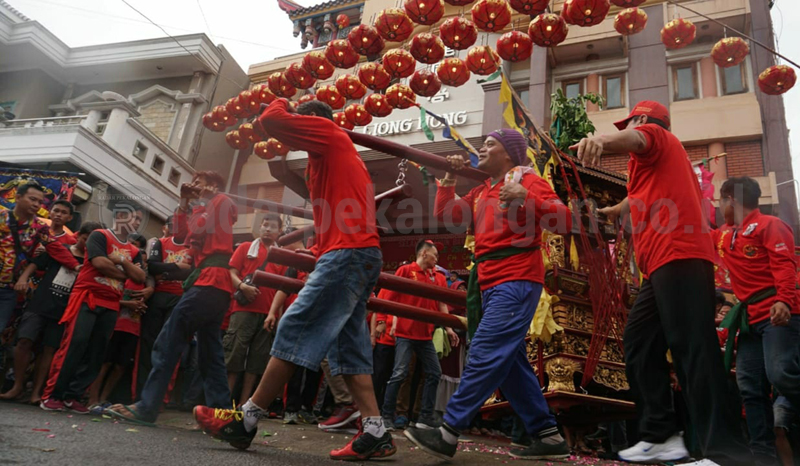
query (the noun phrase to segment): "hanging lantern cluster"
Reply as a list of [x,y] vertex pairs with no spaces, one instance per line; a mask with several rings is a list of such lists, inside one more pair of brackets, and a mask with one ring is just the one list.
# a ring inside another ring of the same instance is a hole
[[255,129],[252,123],[247,122],[239,126],[238,131],[239,135],[243,138],[250,144],[254,144],[261,141],[262,139],[259,133]]
[[393,109],[385,95],[376,93],[373,93],[366,98],[364,104],[365,110],[374,117],[385,117],[392,113]]
[[568,32],[568,27],[563,17],[550,13],[542,13],[532,20],[529,26],[528,33],[533,43],[541,47],[554,47],[566,39]]
[[404,84],[398,84],[393,85],[388,88],[385,94],[388,102],[393,108],[404,109],[411,107],[416,103],[416,96],[410,87]]
[[244,116],[244,112],[247,107],[242,101],[240,95],[235,97],[231,98],[226,102],[225,107],[229,115],[233,117],[233,121],[226,120],[226,124],[229,126],[235,125],[235,121]]
[[371,62],[361,66],[358,70],[358,78],[366,87],[374,91],[380,91],[386,89],[391,82],[391,77],[381,64]]
[[247,140],[241,136],[237,130],[234,130],[227,133],[225,138],[227,143],[231,148],[239,150],[243,150],[248,148],[249,144]]
[[277,97],[269,90],[268,85],[260,84],[255,86],[251,89],[251,93],[253,97],[259,104],[259,109],[261,104],[270,105]]
[[260,158],[264,160],[270,160],[275,158],[276,154],[268,150],[268,145],[269,147],[268,141],[260,141],[255,144],[253,148],[253,153]]
[[316,95],[311,93],[309,93],[302,96],[298,99],[298,105],[299,105],[312,101],[317,100]]
[[213,118],[218,121],[226,128],[232,126],[236,123],[236,118],[227,111],[227,105],[219,105],[214,108],[212,112]]
[[496,72],[499,66],[500,56],[490,47],[486,45],[482,46],[476,46],[469,50],[466,60],[466,65],[468,70],[478,75],[486,76]]
[[415,57],[407,51],[399,48],[388,51],[383,57],[383,66],[386,71],[393,79],[397,79],[409,77],[414,72],[416,65]]
[[343,97],[347,100],[358,100],[366,94],[366,86],[355,76],[350,74],[346,74],[339,77],[335,82],[336,88],[341,95]]
[[667,48],[672,50],[684,48],[692,43],[696,36],[696,26],[690,21],[682,18],[678,18],[667,23],[661,30],[661,41]]
[[545,11],[549,5],[550,1],[548,0],[509,0],[509,5],[516,11],[522,14],[534,16]]
[[333,121],[339,126],[345,129],[352,130],[354,129],[354,125],[348,121],[345,112],[338,112],[333,114]]
[[319,88],[316,93],[317,99],[329,105],[334,110],[343,108],[346,100],[334,85],[324,85]]
[[347,15],[342,13],[337,16],[336,20],[337,26],[341,29],[347,28],[350,24],[350,19]]
[[284,156],[288,154],[291,150],[286,145],[274,138],[271,138],[266,141],[266,150],[274,156]]
[[477,39],[477,29],[474,23],[462,17],[452,17],[443,22],[439,29],[439,36],[444,45],[454,50],[465,50],[474,44]]
[[284,72],[284,75],[289,84],[298,89],[307,89],[312,87],[316,83],[316,79],[311,76],[299,63],[291,63]]
[[239,94],[239,98],[245,108],[243,114],[245,118],[256,115],[260,108],[260,103],[257,99],[256,95],[249,90],[244,90]]
[[617,32],[622,35],[632,35],[638,33],[645,29],[648,17],[645,11],[635,7],[634,7],[623,10],[615,16],[614,26]]
[[444,13],[444,2],[441,0],[405,0],[404,5],[404,9],[409,18],[414,22],[421,25],[433,25],[441,19]]
[[372,115],[366,111],[365,107],[361,104],[355,103],[350,105],[346,108],[344,112],[347,119],[352,125],[357,126],[365,126],[372,122]]
[[349,41],[344,39],[330,41],[325,50],[325,57],[334,67],[344,69],[352,68],[359,61],[359,56],[355,49],[351,45]]
[[529,35],[519,31],[512,31],[502,35],[498,40],[496,45],[499,56],[505,60],[512,62],[517,62],[526,60],[531,56],[533,44]]
[[499,31],[506,27],[511,21],[511,10],[505,0],[479,0],[471,9],[472,19],[478,29],[488,32],[494,32]]
[[769,95],[779,95],[784,93],[791,89],[796,83],[797,77],[794,69],[786,65],[776,65],[768,68],[759,75],[758,82],[759,87],[762,92]]
[[719,67],[726,68],[741,64],[746,58],[750,51],[749,46],[746,41],[738,37],[732,37],[728,38],[724,38],[717,42],[712,49],[711,54],[711,58]]
[[608,0],[567,0],[564,5],[562,11],[562,15],[568,23],[583,27],[588,27],[600,24],[604,20],[610,9],[610,5]]
[[437,94],[441,88],[442,83],[435,73],[424,69],[415,72],[409,80],[409,85],[413,92],[423,97],[431,97]]
[[404,10],[397,8],[390,8],[380,12],[374,24],[374,26],[380,36],[387,41],[398,42],[402,42],[409,38],[413,30],[414,26],[411,20]]
[[226,127],[222,122],[215,119],[213,111],[207,113],[203,115],[202,122],[203,126],[208,129],[215,132],[219,132],[223,131]]
[[445,49],[443,42],[439,37],[429,33],[419,33],[411,40],[410,47],[410,53],[415,59],[421,63],[428,64],[438,63],[444,57]]
[[305,55],[302,61],[302,68],[312,77],[319,80],[324,80],[329,78],[333,75],[335,68],[332,63],[325,58],[325,54],[321,51],[317,50],[318,51],[311,51]]
[[279,72],[274,72],[267,79],[267,83],[270,91],[278,97],[290,98],[296,94],[297,90],[289,81],[283,73]]
[[470,71],[465,62],[459,58],[447,58],[441,63],[437,69],[437,74],[442,83],[448,86],[458,87],[466,83],[470,77]]
[[374,27],[365,24],[361,24],[350,31],[348,35],[348,41],[353,48],[358,54],[366,56],[372,56],[381,52],[385,46],[385,42]]

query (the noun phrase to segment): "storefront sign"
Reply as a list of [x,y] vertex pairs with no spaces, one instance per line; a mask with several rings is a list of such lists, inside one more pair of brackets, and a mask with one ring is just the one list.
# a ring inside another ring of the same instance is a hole
[[[377,136],[389,136],[399,134],[422,131],[422,120],[419,116],[418,118],[409,118],[401,120],[387,121],[371,124],[363,128],[358,128],[364,133]],[[439,115],[447,120],[448,124],[452,127],[458,127],[466,124],[468,120],[468,115],[466,111],[459,111]],[[428,115],[427,122],[430,128],[435,129],[443,127],[442,123]]]

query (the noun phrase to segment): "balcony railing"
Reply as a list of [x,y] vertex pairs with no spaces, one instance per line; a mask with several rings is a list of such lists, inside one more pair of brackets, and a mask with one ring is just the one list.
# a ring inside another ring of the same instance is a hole
[[88,115],[74,115],[76,116],[52,117],[8,120],[0,123],[0,129],[35,128],[61,126],[68,126],[81,125]]

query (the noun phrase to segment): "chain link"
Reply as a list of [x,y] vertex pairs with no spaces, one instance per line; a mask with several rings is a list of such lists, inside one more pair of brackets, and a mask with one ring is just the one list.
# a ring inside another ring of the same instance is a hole
[[405,180],[407,169],[408,163],[408,159],[403,159],[398,165],[398,176],[396,182],[396,186],[402,186],[406,184]]

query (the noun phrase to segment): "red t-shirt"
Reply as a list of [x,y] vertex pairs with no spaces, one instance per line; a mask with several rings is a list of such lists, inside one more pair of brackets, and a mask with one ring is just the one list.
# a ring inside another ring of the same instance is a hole
[[106,277],[92,265],[91,260],[96,257],[122,256],[128,261],[141,264],[141,257],[137,247],[127,242],[121,242],[111,230],[96,230],[90,234],[87,243],[87,251],[84,262],[73,287],[73,292],[88,289],[93,296],[97,305],[119,311],[120,307],[119,302],[121,300],[125,282],[115,279]]
[[[190,247],[194,266],[199,267],[207,257],[216,254],[224,254],[231,255],[233,251],[233,226],[237,218],[237,207],[225,194],[217,194],[212,198],[193,208],[191,217],[187,218],[187,214],[178,209],[176,210],[173,219],[176,229],[175,237]],[[227,267],[207,267],[201,271],[200,275],[194,285],[214,287],[233,294],[233,288]]]
[[[160,262],[171,264],[183,262],[192,262],[191,250],[186,245],[175,241],[174,236],[164,238],[160,238],[156,239],[160,244],[161,255]],[[155,292],[163,292],[180,296],[183,294],[182,280],[164,280],[156,279]]]
[[[428,340],[432,338],[434,328],[433,324],[397,317],[397,323],[395,336],[415,340]],[[424,283],[433,284],[447,288],[446,278],[440,273],[436,273],[434,269],[422,270],[416,261],[399,268],[395,275],[399,277],[408,278]],[[431,299],[409,295],[389,290],[381,290],[384,299],[432,311],[439,312],[438,302]]]
[[288,101],[280,99],[272,103],[259,119],[264,130],[287,146],[308,152],[308,165],[306,171],[306,180],[313,206],[315,233],[315,244],[318,248],[318,257],[332,250],[354,248],[379,247],[379,238],[376,227],[374,186],[365,165],[347,134],[333,122],[321,117],[292,114],[287,112]]
[[636,260],[641,272],[647,277],[663,265],[676,260],[687,259],[700,259],[713,262],[713,247],[709,235],[708,219],[702,208],[702,197],[698,181],[686,152],[678,138],[668,131],[654,124],[647,124],[635,128],[647,138],[647,150],[641,154],[631,153],[628,165],[628,196],[631,212],[631,220]]
[[77,241],[74,234],[70,234],[64,231],[59,235],[52,235],[50,238],[61,243],[67,247],[77,243]]
[[[248,258],[247,253],[251,246],[252,242],[244,242],[237,248],[232,257],[230,263],[230,267],[238,270],[241,279],[259,269],[266,260],[268,254],[268,250],[262,242],[259,246],[257,258]],[[233,302],[232,312],[239,312],[241,311],[268,314],[276,292],[275,288],[263,287],[258,287],[260,292],[252,303],[245,306],[241,305],[237,300]],[[281,267],[271,263],[266,266],[265,271],[271,273],[280,273]]]
[[[558,197],[546,181],[533,173],[526,173],[519,183],[528,190],[528,196],[522,205],[513,213],[499,201],[499,193],[506,181],[501,181],[492,187],[490,179],[473,189],[459,200],[455,200],[455,187],[438,186],[434,208],[436,217],[447,223],[458,225],[471,220],[475,237],[475,256],[479,258],[488,253],[511,247],[538,248],[500,260],[488,260],[478,264],[480,290],[486,290],[505,282],[520,280],[543,283],[544,277],[541,243],[542,226],[561,234],[568,234],[572,226],[572,218],[569,210]],[[515,218],[509,224],[509,216],[515,214]]]
[[778,293],[774,296],[748,306],[748,319],[751,324],[769,319],[771,306],[777,301],[783,301],[791,310],[792,314],[800,315],[800,292],[797,288],[797,260],[793,250],[794,240],[792,229],[779,218],[762,214],[757,208],[745,218],[741,226],[735,227],[725,226],[710,233],[717,253],[728,270],[734,294],[740,301],[744,301],[761,291],[774,286]]
[[[120,306],[120,312],[115,326],[114,331],[120,331],[140,336],[141,322],[141,314],[134,312],[129,307]],[[124,287],[123,298],[128,297],[125,295],[129,295],[129,291],[138,291],[144,289],[144,284],[138,284],[129,279],[125,282]]]

